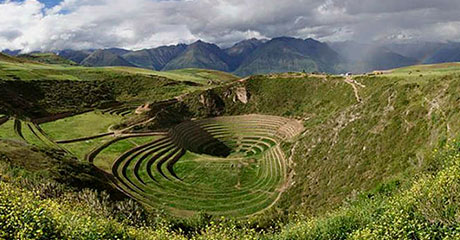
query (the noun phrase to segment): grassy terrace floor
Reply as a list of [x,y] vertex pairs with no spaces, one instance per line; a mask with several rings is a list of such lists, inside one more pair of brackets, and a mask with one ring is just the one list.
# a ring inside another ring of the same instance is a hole
[[114,114],[104,114],[99,111],[97,112],[93,111],[91,112],[85,113],[51,122],[41,124],[41,127],[54,139],[59,140],[74,139],[89,136],[96,135],[109,132],[109,127],[116,124],[120,123],[124,117]]

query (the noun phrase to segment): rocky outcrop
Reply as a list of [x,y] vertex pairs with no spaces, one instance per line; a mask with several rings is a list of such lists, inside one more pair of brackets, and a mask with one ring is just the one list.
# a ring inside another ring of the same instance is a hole
[[249,100],[249,95],[245,87],[239,87],[234,90],[235,94],[233,100],[235,103],[237,100],[239,101],[243,103],[243,104],[247,104]]

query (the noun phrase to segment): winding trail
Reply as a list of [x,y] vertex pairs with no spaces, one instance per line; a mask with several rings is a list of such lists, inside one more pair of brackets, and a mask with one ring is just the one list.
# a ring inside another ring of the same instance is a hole
[[79,142],[89,140],[95,139],[107,136],[114,135],[114,132],[110,132],[108,133],[104,133],[92,136],[78,138],[65,140],[60,140],[56,141],[56,143],[61,144],[65,144]]
[[345,80],[344,80],[347,84],[351,85],[354,91],[355,97],[358,103],[360,103],[362,102],[362,98],[360,97],[358,87],[365,88],[366,86],[354,80],[352,76],[346,76]]

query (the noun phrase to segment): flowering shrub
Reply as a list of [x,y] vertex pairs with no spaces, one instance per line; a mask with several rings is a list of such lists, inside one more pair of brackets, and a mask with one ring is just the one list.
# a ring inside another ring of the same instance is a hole
[[6,184],[0,182],[0,239],[60,239],[61,237],[58,230],[55,227],[55,222],[52,218],[47,210],[34,201],[28,199],[33,198],[31,193],[23,191],[19,189],[13,188]]

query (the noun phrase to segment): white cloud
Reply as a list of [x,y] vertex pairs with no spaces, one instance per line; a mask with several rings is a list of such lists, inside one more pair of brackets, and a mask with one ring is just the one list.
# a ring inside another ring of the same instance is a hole
[[267,38],[285,35],[305,38],[312,37],[322,40],[350,40],[368,41],[385,39],[400,40],[456,40],[460,38],[459,24],[460,20],[460,2],[456,0],[386,0],[374,0],[365,1],[359,0],[195,0],[66,0],[49,10],[37,0],[0,1],[0,49],[23,49],[27,51],[72,48],[77,49],[111,47],[122,47],[134,49],[146,48],[183,42],[187,43],[200,39],[226,46],[234,42],[250,37]]

